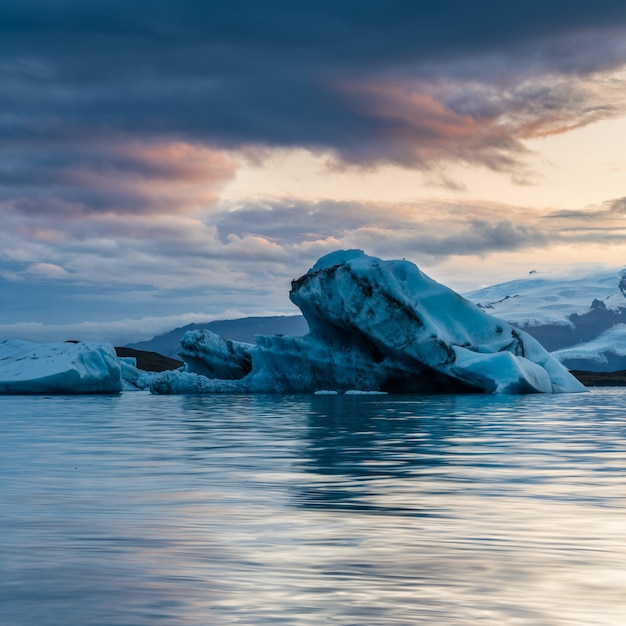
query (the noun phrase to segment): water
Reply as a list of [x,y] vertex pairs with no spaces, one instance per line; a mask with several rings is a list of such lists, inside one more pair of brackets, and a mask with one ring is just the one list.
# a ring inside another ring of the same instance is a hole
[[557,396],[266,396],[158,397],[130,392],[117,397],[0,397],[0,624],[11,626],[297,625],[531,624],[558,625],[626,624],[626,389]]

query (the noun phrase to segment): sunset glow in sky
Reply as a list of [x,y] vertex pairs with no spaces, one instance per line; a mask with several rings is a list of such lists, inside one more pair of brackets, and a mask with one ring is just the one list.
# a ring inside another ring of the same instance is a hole
[[338,248],[360,248],[378,257],[410,259],[437,280],[461,291],[528,275],[529,270],[557,274],[626,266],[626,4],[617,1],[575,2],[304,2],[106,2],[7,0],[0,8],[0,217],[0,338],[139,340],[189,322],[261,314],[298,312],[287,299],[291,279],[303,274],[322,255]]

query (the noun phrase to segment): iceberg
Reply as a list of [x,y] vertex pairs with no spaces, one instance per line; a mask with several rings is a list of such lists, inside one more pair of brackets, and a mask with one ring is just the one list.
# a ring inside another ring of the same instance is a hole
[[137,359],[134,357],[122,357],[118,355],[118,359],[121,367],[122,387],[122,391],[140,391],[148,389],[148,380],[154,373],[137,368]]
[[39,344],[20,340],[6,340],[0,343],[0,394],[74,394],[119,393],[122,389],[122,365],[112,345],[92,342],[75,342]]
[[531,336],[488,314],[450,289],[427,276],[414,264],[405,260],[384,261],[358,250],[335,251],[321,258],[306,274],[292,282],[290,299],[303,313],[310,331],[303,337],[257,336],[255,345],[227,341],[208,331],[198,331],[183,338],[181,356],[185,364],[183,369],[153,375],[147,382],[152,393],[313,393],[323,391],[403,392],[410,393],[475,392],[490,393],[577,392],[585,390],[584,386]]

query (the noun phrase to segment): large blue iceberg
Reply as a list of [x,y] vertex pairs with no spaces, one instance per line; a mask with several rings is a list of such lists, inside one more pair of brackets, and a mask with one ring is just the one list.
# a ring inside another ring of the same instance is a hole
[[531,336],[486,313],[453,291],[431,279],[409,261],[384,261],[355,250],[334,252],[320,259],[304,276],[293,281],[290,298],[301,310],[311,330],[304,337],[258,336],[254,345],[225,340],[207,331],[192,331],[183,338],[181,356],[186,364],[184,369],[150,376],[148,384],[152,393],[217,393],[221,392],[270,393],[308,393],[326,390],[342,392],[350,390],[417,393],[472,392],[496,393],[579,392],[586,388]]

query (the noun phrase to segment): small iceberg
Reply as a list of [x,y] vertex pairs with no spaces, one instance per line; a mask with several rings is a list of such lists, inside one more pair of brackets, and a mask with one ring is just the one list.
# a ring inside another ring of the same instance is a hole
[[122,365],[111,344],[88,342],[74,342],[41,344],[18,340],[6,340],[0,343],[0,394],[76,394],[119,393],[123,386]]

